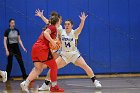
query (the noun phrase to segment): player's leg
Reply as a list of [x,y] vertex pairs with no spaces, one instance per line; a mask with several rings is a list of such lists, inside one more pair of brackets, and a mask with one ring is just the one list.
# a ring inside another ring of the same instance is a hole
[[43,70],[43,66],[44,64],[40,62],[35,62],[34,64],[34,68],[30,73],[26,80],[21,83],[20,85],[23,91],[27,91],[25,92],[29,93],[28,87],[31,81],[35,79],[39,74],[40,76],[40,74]]
[[[55,52],[51,55],[53,55],[53,59],[55,59],[56,60],[59,56],[60,55],[56,52]],[[44,65],[43,68],[46,69],[47,67],[47,65]]]
[[27,80],[31,81],[35,79],[39,74],[40,76],[40,74],[43,70],[43,68],[42,68],[44,64],[40,62],[36,62],[34,63],[35,67],[34,68],[29,75],[27,79]]
[[[61,50],[61,49],[57,50],[53,50],[51,51],[53,56],[54,61],[55,60],[60,56]],[[43,68],[46,69],[47,67],[48,66],[44,65]]]
[[[51,81],[50,80],[50,70],[49,70],[46,78],[44,83],[43,84],[39,89],[39,91],[48,91],[50,89],[50,85],[49,87]],[[68,64],[62,59],[63,58],[59,56],[56,60],[57,65],[58,69],[62,68]]]
[[7,81],[7,72],[5,71],[1,71],[0,69],[0,76],[2,76],[2,81],[5,82]]
[[[62,58],[62,57],[59,56],[55,61],[56,61],[58,69],[65,67],[67,64]],[[47,76],[45,80],[50,80],[50,69],[47,74]]]
[[64,89],[58,87],[57,82],[57,76],[58,68],[55,60],[53,59],[54,60],[50,60],[44,63],[50,68],[50,79],[52,84],[51,85],[50,91],[53,92],[64,92]]
[[79,57],[74,64],[77,66],[82,67],[80,68],[84,69],[87,74],[91,79],[95,85],[97,87],[101,87],[101,85],[99,81],[95,79],[97,78],[95,76],[93,72],[93,71],[87,64],[83,58],[84,57]]

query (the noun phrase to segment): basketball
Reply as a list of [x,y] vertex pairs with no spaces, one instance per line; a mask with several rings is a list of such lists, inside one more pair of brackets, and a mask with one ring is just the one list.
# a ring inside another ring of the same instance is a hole
[[57,40],[55,39],[57,46],[58,47],[54,47],[50,42],[49,45],[50,49],[54,50],[58,50],[60,47],[60,40]]

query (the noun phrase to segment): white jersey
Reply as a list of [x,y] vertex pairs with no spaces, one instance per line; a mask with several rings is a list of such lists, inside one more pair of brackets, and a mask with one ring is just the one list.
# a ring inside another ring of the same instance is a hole
[[61,37],[61,45],[62,51],[70,52],[75,51],[77,51],[76,39],[78,36],[79,35],[75,35],[74,31],[75,33],[75,30],[73,30],[69,33],[66,33],[66,31],[64,28],[63,31],[62,29],[60,33]]
[[57,39],[58,37],[58,32],[60,32],[64,29],[63,28],[61,24],[57,29]]
[[57,29],[59,31],[63,30],[63,28],[61,24]]

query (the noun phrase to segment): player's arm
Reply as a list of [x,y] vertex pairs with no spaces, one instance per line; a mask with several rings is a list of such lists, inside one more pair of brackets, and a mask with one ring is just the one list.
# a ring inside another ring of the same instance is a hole
[[51,38],[50,33],[51,35],[51,30],[50,29],[46,29],[44,32],[44,35],[47,40],[51,42],[50,43],[55,47],[57,46],[56,42]]
[[61,39],[61,34],[63,30],[63,29],[61,25],[57,28],[58,38],[60,41]]
[[85,21],[88,15],[86,15],[83,11],[79,17],[81,20],[79,27],[75,30],[75,34],[78,34],[76,35],[80,34],[84,26]]
[[61,32],[62,31],[58,30],[58,38],[61,42]]
[[35,16],[37,16],[41,18],[47,25],[49,24],[49,20],[43,15],[44,10],[41,10],[41,12],[38,8],[35,12]]

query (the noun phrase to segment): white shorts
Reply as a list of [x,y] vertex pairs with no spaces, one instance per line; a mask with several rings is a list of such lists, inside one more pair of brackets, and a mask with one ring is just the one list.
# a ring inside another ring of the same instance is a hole
[[78,50],[76,51],[69,52],[61,51],[60,55],[64,61],[68,64],[71,63],[69,62],[75,63],[76,61],[80,56],[80,54]]

